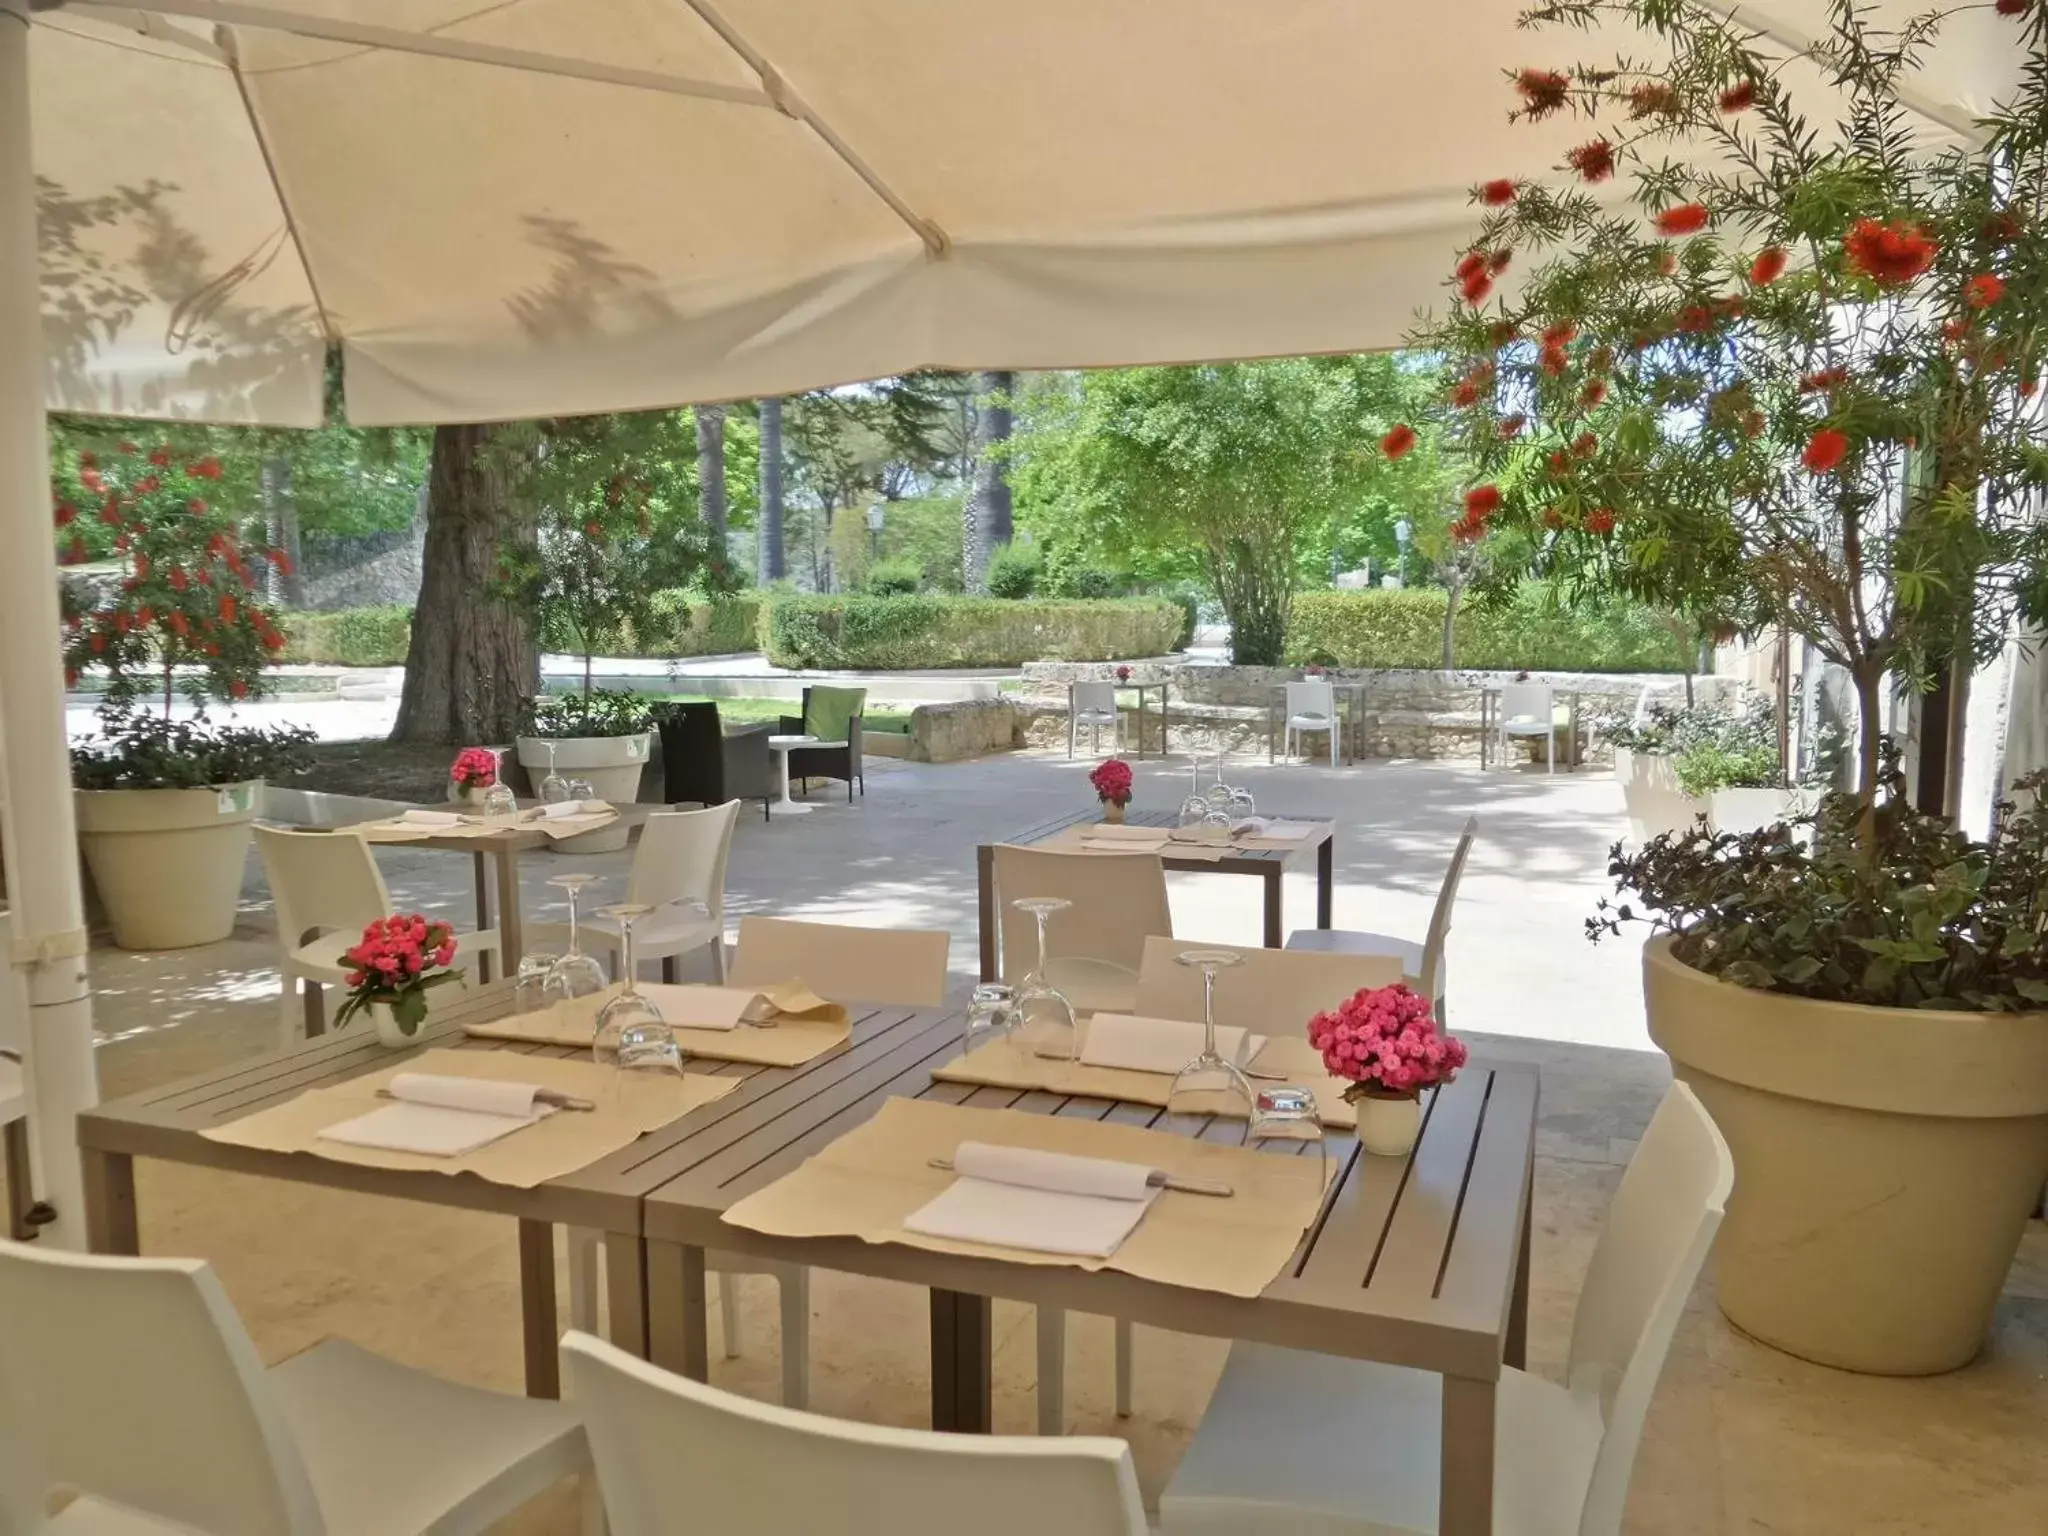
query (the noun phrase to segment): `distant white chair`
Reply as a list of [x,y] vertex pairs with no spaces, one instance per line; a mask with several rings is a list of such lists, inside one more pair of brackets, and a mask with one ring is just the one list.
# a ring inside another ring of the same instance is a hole
[[1161,857],[1149,852],[1098,854],[999,844],[993,851],[1002,980],[1015,984],[1034,966],[1038,945],[1035,919],[1013,905],[1021,897],[1055,897],[1071,904],[1050,916],[1047,926],[1048,950],[1044,971],[1051,984],[1065,994],[1078,1013],[1131,1010],[1135,1003],[1139,967],[1147,937],[1171,934],[1171,915]]
[[1296,737],[1304,732],[1327,732],[1330,766],[1338,766],[1339,726],[1334,686],[1326,680],[1309,680],[1285,684],[1285,727],[1283,733],[1283,755],[1292,756],[1296,754]]
[[1286,949],[1295,952],[1322,952],[1361,956],[1381,956],[1399,960],[1401,975],[1417,993],[1432,1000],[1439,1022],[1446,1022],[1447,972],[1445,952],[1462,875],[1479,825],[1476,817],[1470,817],[1464,825],[1436,899],[1424,941],[1419,945],[1396,935],[1346,930],[1298,930],[1290,935]]
[[1556,728],[1554,694],[1550,685],[1535,683],[1510,683],[1502,686],[1495,725],[1500,762],[1507,765],[1510,739],[1540,736],[1545,739],[1547,771],[1554,775],[1556,763]]
[[[710,948],[714,975],[721,982],[726,975],[725,888],[731,842],[741,803],[736,799],[703,810],[657,812],[646,818],[635,850],[626,901],[656,909],[633,924],[637,958],[661,960],[664,980],[675,981],[679,957],[700,949]],[[579,919],[584,943],[611,952],[614,975],[621,961],[622,942],[617,921],[597,912]]]
[[583,1333],[571,1332],[561,1342],[565,1382],[584,1414],[611,1536],[814,1536],[826,1532],[889,1532],[893,1536],[1146,1536],[1147,1528],[1131,1453],[1124,1441],[1102,1437],[1042,1438],[947,1434],[838,1420],[763,1404],[675,1376]]
[[[323,985],[343,985],[351,968],[340,957],[359,941],[368,922],[393,915],[392,901],[367,841],[347,832],[305,832],[257,826],[253,832],[274,902],[279,939],[283,948],[280,1017],[283,1042],[289,1046],[298,1036],[301,1026],[295,998],[303,982],[305,989],[304,1019],[307,1034],[321,1014]],[[456,934],[459,950],[464,956],[502,952],[499,932],[490,929]]]
[[[457,1385],[329,1339],[266,1371],[215,1276],[197,1260],[99,1257],[0,1242],[0,1528],[19,1536],[46,1532],[102,1536],[163,1530],[219,1536],[450,1536],[482,1532],[566,1475],[590,1470],[584,1434],[575,1408]],[[78,1500],[52,1518],[49,1506],[74,1494]]]
[[1117,703],[1114,684],[1106,681],[1096,682],[1077,681],[1069,684],[1069,758],[1074,757],[1078,728],[1085,725],[1091,729],[1091,755],[1099,755],[1099,730],[1104,725],[1111,727],[1113,745],[1121,746],[1122,715]]
[[[1564,1386],[1510,1367],[1498,1382],[1492,1530],[1502,1536],[1619,1536],[1628,1485],[1648,1406],[1686,1300],[1708,1253],[1733,1182],[1733,1161],[1717,1128],[1686,1086],[1675,1083],[1667,1092],[1612,1200],[1576,1311]],[[1237,1344],[1182,1463],[1159,1501],[1161,1536],[1256,1536],[1260,1533],[1313,1532],[1317,1536],[1421,1536],[1438,1531],[1442,1378],[1434,1373],[1265,1346]]]

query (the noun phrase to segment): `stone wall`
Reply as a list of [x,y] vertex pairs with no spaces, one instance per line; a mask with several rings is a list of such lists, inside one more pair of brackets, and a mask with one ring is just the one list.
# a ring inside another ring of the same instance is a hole
[[330,611],[352,607],[415,604],[422,579],[425,523],[421,515],[409,527],[352,537],[301,536],[296,605],[308,611]]
[[[1019,713],[1007,699],[959,701],[919,705],[912,710],[907,757],[914,762],[946,763],[1011,749],[1021,744]],[[872,732],[863,739],[873,741]]]

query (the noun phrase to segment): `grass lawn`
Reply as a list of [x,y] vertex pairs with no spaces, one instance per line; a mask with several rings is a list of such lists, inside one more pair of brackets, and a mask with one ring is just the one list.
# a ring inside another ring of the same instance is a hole
[[[721,697],[711,701],[718,705],[722,723],[751,724],[777,721],[785,715],[794,715],[800,707],[798,701],[785,699]],[[906,709],[882,709],[870,705],[862,715],[863,731],[908,734],[910,727],[910,711]],[[662,699],[683,702],[697,702],[702,696],[684,694],[660,695]]]

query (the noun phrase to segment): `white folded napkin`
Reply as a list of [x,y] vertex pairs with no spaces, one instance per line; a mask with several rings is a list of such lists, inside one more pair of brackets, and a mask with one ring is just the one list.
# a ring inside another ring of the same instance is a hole
[[711,986],[642,983],[638,990],[656,1006],[665,1022],[673,1027],[725,1031],[774,1015],[774,1005],[757,992],[749,989]]
[[1311,824],[1255,816],[1233,823],[1232,831],[1238,834],[1275,840],[1295,841],[1307,838],[1313,829]]
[[587,815],[610,813],[612,809],[608,802],[597,800],[570,800],[542,804],[538,811],[542,820],[557,820]]
[[956,1179],[943,1193],[905,1218],[904,1229],[924,1235],[1044,1253],[1091,1258],[1109,1258],[1137,1226],[1159,1192],[1146,1185],[1150,1170],[1140,1165],[1026,1149],[965,1142],[954,1152]]
[[456,813],[420,808],[409,808],[397,819],[406,824],[443,827],[460,825],[464,819]]
[[322,1130],[318,1138],[348,1145],[440,1157],[459,1157],[556,1113],[554,1106],[535,1102],[540,1089],[536,1085],[430,1074],[400,1073],[393,1078],[387,1089],[396,1102]]
[[[1172,1075],[1197,1056],[1203,1047],[1204,1027],[1199,1021],[1172,1020],[1122,1014],[1096,1013],[1086,1024],[1079,1058],[1082,1064]],[[1220,1026],[1216,1030],[1218,1051],[1225,1059],[1241,1065],[1257,1055],[1266,1038],[1236,1027]]]

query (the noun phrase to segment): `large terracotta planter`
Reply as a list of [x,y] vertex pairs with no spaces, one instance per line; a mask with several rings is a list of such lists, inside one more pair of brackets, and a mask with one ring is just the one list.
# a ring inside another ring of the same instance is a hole
[[[629,736],[544,739],[519,736],[516,745],[519,759],[537,788],[548,771],[552,746],[554,770],[563,778],[588,780],[599,798],[618,806],[637,801],[641,777],[650,759],[652,734],[644,732]],[[630,828],[622,821],[597,831],[552,843],[555,852],[579,854],[616,851],[627,846]]]
[[2048,1013],[1994,1014],[1858,1007],[1738,988],[1675,961],[1666,937],[1645,947],[1645,986],[1650,1033],[1718,1123],[1735,1156],[1736,1182],[1715,1250],[1719,1305],[1742,1330],[1793,1355],[1844,1369],[1890,1375],[1927,1375],[1966,1365],[1979,1349],[2024,1228],[2048,1176]]
[[76,790],[77,821],[85,859],[108,915],[116,944],[129,950],[166,950],[219,942],[232,931],[254,816],[261,801],[261,780],[198,789]]

